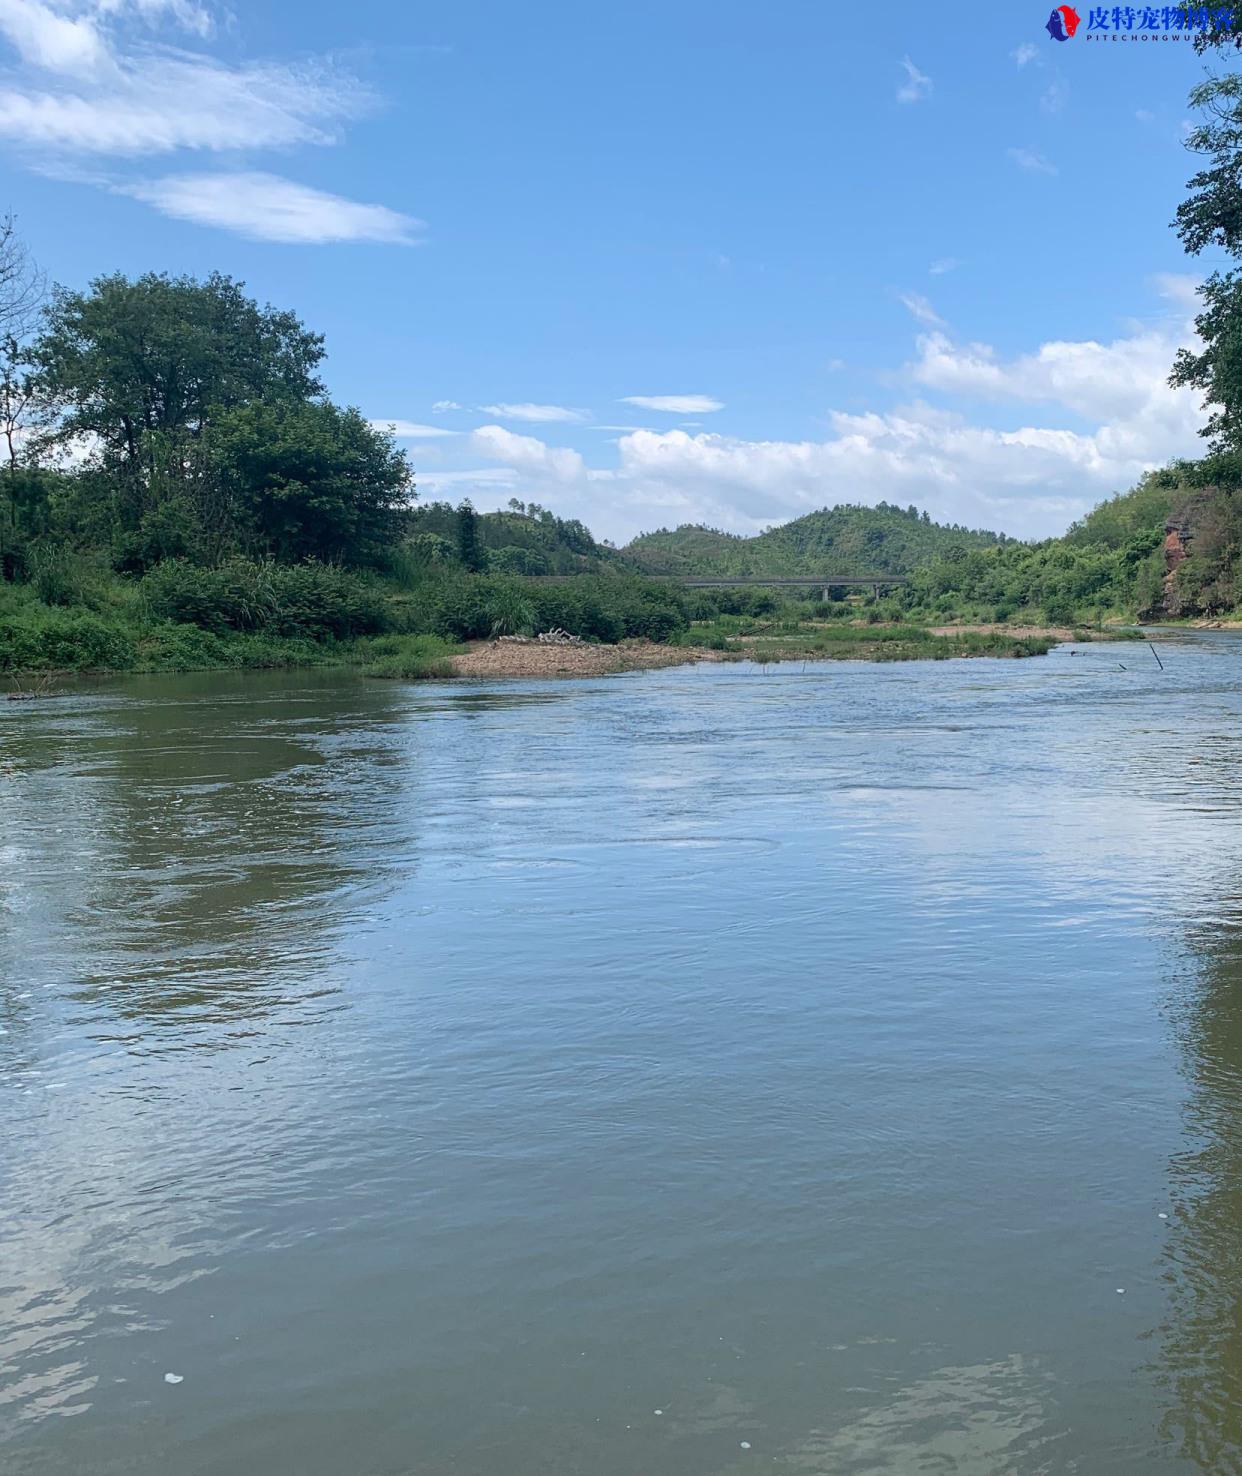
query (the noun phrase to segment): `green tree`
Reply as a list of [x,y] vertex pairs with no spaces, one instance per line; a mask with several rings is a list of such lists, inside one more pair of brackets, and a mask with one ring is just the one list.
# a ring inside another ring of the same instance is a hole
[[217,273],[204,280],[150,273],[134,280],[118,274],[97,279],[85,293],[58,288],[45,314],[43,331],[31,349],[42,393],[59,411],[58,435],[67,441],[87,434],[99,444],[101,460],[119,475],[115,513],[121,527],[133,530],[172,481],[183,481],[188,448],[220,414],[257,399],[303,401],[323,391],[315,372],[324,354],[322,336],[309,332],[293,313],[262,307],[245,296],[241,284]]
[[[1188,254],[1198,255],[1210,247],[1221,248],[1236,260],[1242,253],[1242,74],[1233,72],[1209,78],[1191,90],[1188,102],[1204,115],[1187,139],[1187,147],[1205,162],[1188,183],[1189,193],[1177,210],[1175,227]],[[1196,320],[1202,350],[1181,349],[1176,358],[1170,383],[1202,390],[1210,412],[1202,432],[1218,452],[1242,445],[1242,277],[1236,269],[1212,272],[1200,289],[1203,307]],[[1196,39],[1197,50],[1228,49],[1237,45],[1236,27],[1216,27]]]
[[310,558],[341,564],[370,565],[382,564],[401,536],[412,490],[410,467],[390,433],[375,429],[356,409],[343,410],[325,401],[260,400],[222,412],[206,430],[198,447],[192,484],[201,527],[216,534],[215,556],[234,548],[288,562]]
[[476,572],[484,567],[485,555],[479,539],[478,516],[468,498],[459,505],[456,515],[456,529],[457,549],[459,560],[466,569]]

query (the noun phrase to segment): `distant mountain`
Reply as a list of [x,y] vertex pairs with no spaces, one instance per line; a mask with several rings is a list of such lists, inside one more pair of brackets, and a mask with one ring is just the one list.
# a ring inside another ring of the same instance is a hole
[[989,547],[1008,542],[1004,535],[936,523],[912,506],[904,509],[883,502],[873,507],[846,505],[826,508],[748,538],[692,524],[639,536],[621,552],[645,573],[674,575],[785,576],[834,574],[906,573],[953,550]]

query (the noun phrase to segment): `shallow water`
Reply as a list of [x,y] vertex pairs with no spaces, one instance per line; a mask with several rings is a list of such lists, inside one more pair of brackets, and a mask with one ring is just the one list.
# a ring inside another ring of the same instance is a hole
[[7,1475],[295,1476],[715,1476],[720,1473],[1242,1472],[1242,643],[1224,632],[1162,637],[1163,673],[1142,646],[1063,647],[1042,661],[691,668],[559,684],[401,686],[316,674],[130,679],[0,710],[0,1465]]

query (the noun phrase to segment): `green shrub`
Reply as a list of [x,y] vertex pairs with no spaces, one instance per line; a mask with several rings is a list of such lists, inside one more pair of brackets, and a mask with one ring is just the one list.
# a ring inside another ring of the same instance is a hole
[[671,607],[645,603],[630,614],[626,621],[626,634],[647,639],[654,642],[667,642],[678,632],[686,628],[686,621],[680,613]]
[[45,543],[31,544],[26,557],[26,577],[33,591],[41,602],[50,606],[69,606],[94,603],[99,585],[109,576],[98,560],[74,551],[62,544]]
[[137,662],[137,647],[129,631],[90,612],[49,609],[41,611],[33,608],[0,617],[0,670],[9,671],[47,669],[91,670],[96,669],[131,669]]
[[456,641],[484,639],[491,634],[491,618],[487,604],[488,582],[477,576],[463,575],[440,582],[438,595],[431,612],[431,633]]
[[277,612],[271,627],[275,633],[289,637],[340,638],[382,631],[387,624],[384,597],[370,580],[334,566],[315,562],[288,566],[272,566],[271,581]]
[[148,669],[173,671],[213,669],[236,665],[236,640],[195,625],[168,622],[157,627],[140,642],[140,663]]
[[495,637],[506,635],[526,634],[532,631],[536,617],[535,607],[518,583],[506,581],[495,583],[485,602],[485,608],[490,621],[489,634]]
[[181,560],[168,560],[159,565],[142,580],[142,591],[150,611],[156,618],[179,624],[190,624],[218,632],[259,628],[274,617],[275,605],[269,578],[271,567],[237,559],[213,568],[197,566]]
[[364,674],[371,677],[391,679],[427,679],[451,677],[455,674],[452,661],[453,647],[433,634],[401,637],[383,637],[372,643],[371,650],[378,658],[363,668]]
[[205,568],[179,560],[165,560],[142,580],[142,591],[152,616],[177,624],[191,624],[220,634],[229,631],[259,631],[284,638],[340,638],[383,630],[387,622],[384,598],[372,581],[334,566],[312,562],[288,566],[235,558],[215,567]]

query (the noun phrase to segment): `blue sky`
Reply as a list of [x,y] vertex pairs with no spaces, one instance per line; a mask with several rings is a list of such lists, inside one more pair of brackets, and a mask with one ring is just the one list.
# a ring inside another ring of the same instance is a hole
[[865,8],[810,3],[452,4],[262,0],[232,11],[198,0],[0,0],[1,198],[51,277],[76,286],[105,271],[227,272],[327,335],[331,393],[402,432],[424,497],[538,500],[618,541],[655,526],[700,520],[745,533],[837,501],[916,503],[936,516],[1030,536],[1051,533],[1155,463],[1197,450],[1198,404],[1164,384],[1174,349],[1190,339],[1194,283],[1214,262],[1188,262],[1168,225],[1194,163],[1183,147],[1187,92],[1205,68],[1186,43],[1100,45],[1084,38],[1053,42],[1038,3],[957,9],[904,2]]

